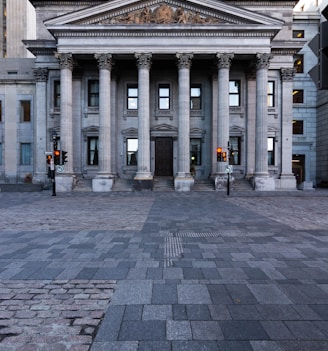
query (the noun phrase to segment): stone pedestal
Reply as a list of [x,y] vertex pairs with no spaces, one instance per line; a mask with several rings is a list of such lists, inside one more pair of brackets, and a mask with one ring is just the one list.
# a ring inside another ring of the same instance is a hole
[[55,180],[56,182],[56,192],[70,192],[72,191],[75,178],[73,175],[66,175],[64,176],[56,176]]
[[299,186],[299,189],[303,190],[312,191],[314,190],[313,186],[313,182],[311,181],[306,181],[302,182]]
[[287,176],[288,175],[284,176],[282,175],[280,178],[275,180],[276,185],[276,189],[287,190],[296,190],[296,180],[294,176],[293,175]]
[[183,192],[186,191],[191,191],[192,188],[194,184],[194,178],[193,178],[190,176],[180,177],[182,176],[178,176],[174,179],[174,183],[175,191]]
[[[227,191],[228,183],[228,175],[224,174],[226,175],[217,175],[214,180],[215,182],[215,190],[218,191]],[[230,174],[229,182],[229,186],[230,190],[234,188],[235,178],[231,175]]]
[[95,192],[109,192],[113,189],[112,188],[114,182],[113,177],[109,176],[97,176],[96,178],[92,179],[92,191]]
[[255,177],[254,180],[254,187],[255,191],[274,191],[275,189],[275,182],[274,178],[268,177]]

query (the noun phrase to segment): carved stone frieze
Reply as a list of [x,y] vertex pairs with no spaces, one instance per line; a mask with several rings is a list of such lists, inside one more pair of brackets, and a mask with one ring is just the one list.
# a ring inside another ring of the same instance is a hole
[[66,69],[73,70],[74,61],[73,59],[73,55],[70,53],[55,53],[55,57],[56,57],[59,63],[61,69]]
[[42,68],[40,67],[33,70],[33,73],[36,79],[36,81],[41,82],[46,82],[48,79],[48,68]]
[[256,68],[257,70],[262,69],[268,69],[269,67],[270,61],[273,57],[273,55],[271,54],[265,53],[261,54],[259,52],[256,56]]
[[99,70],[100,69],[104,69],[111,70],[112,66],[113,68],[114,63],[112,59],[112,55],[110,54],[95,54],[95,57],[98,63]]
[[151,53],[137,53],[136,52],[135,57],[137,60],[137,65],[139,68],[143,68],[150,69],[151,65],[151,61],[152,55]]
[[233,60],[234,54],[230,53],[217,53],[216,58],[217,56],[218,61],[217,62],[218,69],[225,68],[230,69],[232,58]]
[[281,68],[281,80],[284,81],[293,81],[295,73],[295,69],[293,68]]
[[192,65],[192,61],[193,55],[192,53],[185,54],[179,53],[176,54],[177,62],[179,69],[181,68],[185,68],[190,69],[191,65]]

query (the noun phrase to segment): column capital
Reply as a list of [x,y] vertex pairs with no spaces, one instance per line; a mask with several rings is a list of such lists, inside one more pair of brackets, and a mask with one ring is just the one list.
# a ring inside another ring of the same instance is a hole
[[192,65],[192,61],[193,55],[192,53],[176,53],[176,57],[178,61],[177,63],[179,68],[186,68],[190,69],[191,65]]
[[98,68],[101,69],[111,70],[114,65],[113,59],[112,58],[112,54],[107,53],[105,54],[95,54],[94,56],[98,63]]
[[44,68],[38,67],[40,68],[35,68],[33,71],[33,73],[35,77],[37,82],[47,82],[48,78],[48,68]]
[[293,68],[281,68],[281,80],[284,81],[293,81],[295,73],[295,69]]
[[218,69],[225,68],[230,69],[232,59],[234,58],[234,54],[232,53],[217,53],[216,56],[218,60],[217,63]]
[[150,69],[151,65],[151,61],[152,55],[151,53],[135,53],[135,57],[137,60],[137,66],[140,68],[145,68]]
[[70,53],[60,53],[56,52],[55,55],[59,63],[61,69],[68,69],[72,71],[73,69],[74,64],[73,55]]
[[270,61],[273,57],[273,55],[272,54],[264,53],[257,53],[256,58],[256,68],[257,70],[262,69],[268,69],[269,67]]

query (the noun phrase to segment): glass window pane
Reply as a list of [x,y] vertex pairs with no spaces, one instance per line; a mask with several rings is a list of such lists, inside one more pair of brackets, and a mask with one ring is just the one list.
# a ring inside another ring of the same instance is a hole
[[88,106],[93,107],[98,107],[99,105],[99,81],[97,80],[89,80],[88,85]]
[[159,92],[160,97],[169,97],[169,88],[161,88],[160,87]]
[[190,160],[191,166],[196,166],[201,165],[201,139],[197,139],[195,138],[190,140]]
[[191,87],[190,97],[191,109],[192,110],[200,110],[201,108],[201,88],[199,87]]
[[229,149],[230,147],[229,154],[229,164],[234,165],[239,165],[241,164],[240,159],[240,137],[230,137],[229,142]]
[[293,134],[303,134],[303,121],[301,120],[293,120]]
[[274,165],[275,163],[274,154],[275,138],[271,137],[270,136],[267,140],[267,144],[268,158],[268,165]]
[[138,146],[138,139],[134,139],[130,138],[132,139],[127,139],[127,165],[137,165]]
[[160,98],[159,103],[159,109],[169,109],[169,99],[167,98]]
[[29,122],[31,121],[30,108],[30,101],[21,101],[21,121],[24,122]]
[[230,81],[229,84],[229,92],[231,93],[235,93],[239,94],[239,81]]
[[98,165],[99,156],[98,151],[98,137],[89,137],[88,140],[88,165]]
[[158,97],[159,99],[158,104],[158,108],[161,109],[166,110],[170,109],[170,87],[168,86],[160,86],[158,92],[159,96]]
[[303,94],[303,90],[294,90],[293,93],[293,103],[303,103],[304,99],[303,101],[304,97]]
[[229,106],[240,106],[240,81],[230,81],[229,84]]
[[2,165],[2,143],[0,143],[0,165]]
[[54,81],[54,107],[60,107],[60,81]]
[[239,106],[239,96],[237,95],[230,95],[229,98],[229,105],[232,106]]
[[31,144],[27,143],[22,143],[21,146],[21,165],[31,165]]

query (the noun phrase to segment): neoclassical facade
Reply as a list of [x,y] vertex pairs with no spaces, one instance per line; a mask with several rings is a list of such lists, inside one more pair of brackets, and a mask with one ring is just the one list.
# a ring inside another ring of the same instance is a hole
[[[133,179],[135,189],[151,189],[155,177],[173,177],[176,191],[191,191],[196,179],[214,179],[216,190],[225,189],[228,165],[233,165],[233,177],[251,179],[255,190],[296,189],[296,181],[292,171],[292,102],[295,54],[305,43],[292,36],[293,8],[296,1],[203,1],[199,0],[93,1],[30,0],[37,12],[37,40],[25,40],[26,47],[35,55],[35,85],[33,181],[44,182],[48,174],[44,153],[52,148],[53,135],[57,136],[61,149],[67,151],[68,159],[63,171],[57,174],[57,191],[71,191],[77,177],[91,178],[93,191],[110,191],[117,178]],[[226,157],[218,157],[218,147]]]

